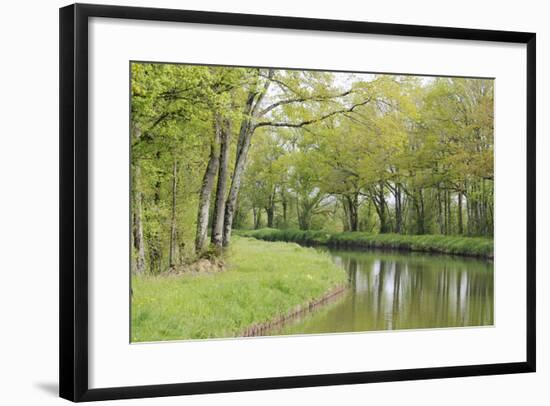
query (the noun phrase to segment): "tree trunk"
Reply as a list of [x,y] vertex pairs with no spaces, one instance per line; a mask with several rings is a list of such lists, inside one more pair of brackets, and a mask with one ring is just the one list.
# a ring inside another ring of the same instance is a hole
[[[142,274],[146,272],[145,247],[143,227],[143,193],[141,189],[141,168],[139,160],[135,158],[134,165],[132,194],[133,196],[133,240],[134,248],[136,251],[136,261],[134,269],[136,274]],[[137,143],[141,137],[141,131],[138,126],[134,124],[132,127],[133,129],[133,135]]]
[[355,193],[351,196],[345,195],[344,199],[347,204],[347,210],[349,226],[349,230],[353,232],[358,230],[358,193]]
[[274,208],[271,206],[269,206],[265,208],[267,216],[267,227],[269,228],[273,228],[274,222]]
[[[154,201],[155,205],[159,205],[161,200],[161,181],[158,177],[154,185]],[[157,150],[156,157],[157,162],[160,162],[161,158],[161,152]]]
[[218,248],[222,248],[223,237],[223,233],[225,206],[225,197],[227,184],[228,162],[229,153],[231,138],[231,131],[228,120],[222,120],[219,116],[216,120],[220,121],[219,126],[221,126],[221,141],[219,163],[218,181],[213,215],[211,241],[214,246]]
[[482,233],[485,237],[487,234],[487,210],[486,189],[486,184],[485,179],[481,179],[482,187],[482,195],[481,202],[482,200],[481,209]]
[[249,150],[251,137],[253,132],[251,126],[250,116],[256,94],[251,92],[248,97],[247,103],[243,113],[244,117],[241,123],[237,145],[236,157],[231,184],[228,197],[225,206],[224,221],[222,243],[224,247],[229,245],[233,221],[234,216],[243,173],[245,168],[247,155]]
[[209,160],[207,166],[203,179],[200,194],[197,221],[197,229],[195,241],[195,250],[198,254],[204,249],[207,233],[209,212],[211,196],[212,191],[215,178],[219,163],[218,147],[220,136],[220,127],[215,123],[215,130],[213,139],[211,144]]
[[241,123],[237,145],[236,158],[229,194],[225,206],[225,211],[223,235],[223,246],[229,246],[233,221],[234,216],[243,173],[245,168],[251,138],[254,132],[255,128],[253,124],[254,119],[257,118],[258,111],[257,107],[261,102],[270,85],[273,74],[273,70],[269,70],[268,79],[260,91],[250,90],[243,113],[243,119]]
[[287,227],[287,216],[288,204],[286,195],[285,191],[285,187],[283,184],[281,187],[281,201],[283,213],[283,222],[284,227]]
[[443,217],[442,219],[443,213],[442,208],[441,191],[439,185],[437,187],[437,192],[438,212],[438,221],[439,229],[441,234],[445,234],[445,228],[443,222]]
[[169,255],[169,267],[171,268],[175,267],[176,263],[177,235],[176,213],[177,193],[177,182],[178,164],[176,160],[174,160],[173,165],[172,193],[172,201],[171,224],[170,242]]
[[299,229],[303,230],[307,230],[308,229],[306,209],[307,208],[303,207],[303,202],[300,202],[298,198],[296,200],[296,209],[298,221]]
[[464,195],[466,202],[466,229],[467,235],[472,235],[472,225],[471,218],[472,220],[471,201],[471,192],[467,181],[465,181],[464,188],[465,193]]
[[377,212],[379,216],[380,224],[380,228],[379,233],[386,233],[390,231],[388,227],[385,198],[384,191],[384,183],[380,182],[377,193],[377,197],[375,200],[375,207],[377,208]]
[[143,225],[143,194],[140,189],[141,168],[138,161],[134,165],[134,184],[133,191],[134,199],[133,218],[134,222],[133,227],[134,247],[136,251],[136,258],[135,271],[137,274],[141,274],[145,273],[146,266],[145,259],[145,255]]
[[256,230],[257,219],[257,215],[256,208],[254,207],[252,207],[253,221],[253,225]]
[[420,214],[421,212],[420,221],[420,229],[419,227],[420,234],[425,234],[426,230],[425,229],[425,207],[424,200],[423,191],[421,188],[419,192],[420,200]]
[[451,212],[452,204],[452,194],[448,189],[447,192],[447,220],[448,224],[447,229],[447,234],[450,235],[453,233],[452,218],[452,210]]
[[418,197],[414,199],[415,206],[417,214],[416,225],[416,229],[417,234],[425,234],[425,215],[424,204],[423,193],[422,189],[418,189]]
[[384,201],[381,205],[379,214],[380,224],[380,233],[386,233],[389,231],[388,228],[386,212],[385,208],[385,204]]
[[345,195],[343,196],[342,197],[342,207],[344,212],[343,223],[343,229],[345,232],[350,231],[350,222],[349,205],[348,201]]
[[444,234],[447,235],[449,234],[448,221],[448,194],[447,190],[443,190],[443,201],[444,229]]
[[257,229],[259,229],[261,224],[261,216],[262,212],[261,208],[259,208],[253,207],[254,224],[254,228]]
[[272,228],[274,227],[275,201],[276,192],[276,188],[274,185],[273,187],[268,200],[268,204],[265,208],[267,216],[267,227]]
[[309,230],[310,226],[310,221],[311,219],[308,212],[305,211],[301,213],[298,220],[299,220],[299,228],[302,230]]
[[395,186],[394,199],[395,197],[395,217],[396,221],[395,226],[395,232],[399,234],[402,232],[402,196],[401,189],[398,183]]
[[460,191],[458,194],[458,217],[457,215],[458,223],[458,234],[462,235],[463,233],[463,225],[462,206],[462,194]]

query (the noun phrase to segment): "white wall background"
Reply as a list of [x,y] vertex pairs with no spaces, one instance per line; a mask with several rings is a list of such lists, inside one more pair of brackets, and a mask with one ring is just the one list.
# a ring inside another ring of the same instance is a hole
[[[29,404],[52,405],[66,402],[57,398],[58,228],[58,8],[68,3],[56,0],[30,0],[3,4],[0,23],[0,177],[0,267],[2,274],[0,285],[0,403],[10,405]],[[543,208],[550,203],[550,184],[543,182],[550,170],[550,164],[543,159],[550,151],[550,145],[543,136],[550,120],[542,113],[550,108],[550,82],[546,77],[550,33],[544,1],[530,0],[518,2],[466,0],[446,3],[433,0],[396,0],[361,2],[350,0],[306,2],[280,0],[262,4],[252,0],[167,0],[97,1],[106,4],[164,7],[386,22],[527,31],[536,31],[538,36],[538,232],[538,373],[532,374],[301,389],[141,400],[133,401],[134,404],[175,405],[184,401],[189,405],[310,404],[367,403],[441,405],[487,404],[510,405],[524,404],[541,405],[549,403],[550,355],[545,344],[550,321],[546,315],[550,302],[546,296],[550,293],[543,270],[550,265],[550,254],[545,244],[550,221]]]

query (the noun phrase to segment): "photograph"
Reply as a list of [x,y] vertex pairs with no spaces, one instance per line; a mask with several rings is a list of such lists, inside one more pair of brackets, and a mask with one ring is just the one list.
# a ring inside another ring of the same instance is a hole
[[494,78],[423,75],[419,73],[353,72],[245,66],[202,65],[166,62],[129,61],[130,145],[130,343],[184,340],[347,333],[413,329],[482,327],[494,325]]
[[[544,160],[537,159],[537,95],[537,27],[527,17],[510,24],[492,7],[478,12],[479,22],[471,25],[471,7],[440,14],[437,7],[416,7],[410,17],[377,14],[372,7],[340,7],[325,13],[318,7],[257,9],[187,9],[77,3],[59,8],[56,72],[59,76],[58,156],[59,222],[59,310],[56,336],[59,358],[59,397],[75,402],[203,395],[218,399],[225,393],[250,392],[252,402],[281,404],[270,393],[321,393],[328,405],[338,401],[353,387],[375,400],[386,400],[388,383],[406,404],[431,392],[435,404],[468,379],[477,398],[494,403],[494,393],[486,390],[487,379],[540,383],[537,372],[537,300],[537,269],[541,240],[537,217],[537,174]],[[499,400],[521,403],[525,393],[540,394],[531,383],[521,391],[500,391]],[[41,171],[30,171],[33,180],[20,184],[37,195],[17,202],[36,203]],[[405,381],[418,381],[416,394],[401,390]],[[42,158],[46,148],[22,148]],[[431,380],[440,389],[425,391]],[[28,168],[19,161],[10,169]],[[427,19],[426,9],[438,15]],[[29,228],[22,228],[27,243]]]

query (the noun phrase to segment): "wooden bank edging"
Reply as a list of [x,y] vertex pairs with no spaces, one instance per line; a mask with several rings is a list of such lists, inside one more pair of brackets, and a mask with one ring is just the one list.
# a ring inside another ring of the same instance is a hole
[[310,312],[336,298],[346,292],[348,289],[348,285],[340,285],[328,291],[325,295],[317,299],[314,299],[307,303],[296,307],[291,311],[285,315],[279,316],[267,322],[254,324],[245,329],[243,333],[238,336],[249,337],[262,336],[267,331],[273,328],[281,326],[293,319],[303,314]]

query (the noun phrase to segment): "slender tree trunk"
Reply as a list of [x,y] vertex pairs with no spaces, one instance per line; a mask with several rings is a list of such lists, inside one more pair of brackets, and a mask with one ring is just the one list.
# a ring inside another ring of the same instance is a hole
[[386,205],[384,193],[384,186],[383,182],[380,182],[378,193],[378,203],[379,207],[378,211],[380,222],[380,233],[386,233],[389,231],[388,226],[386,209]]
[[421,188],[419,192],[420,198],[420,207],[421,211],[420,226],[420,230],[421,234],[425,234],[426,231],[425,226],[425,206],[423,190]]
[[439,185],[437,187],[437,193],[438,213],[438,221],[439,229],[441,234],[445,234],[445,229],[443,221],[443,213],[441,195],[441,191]]
[[448,201],[447,197],[448,193],[445,189],[443,192],[443,208],[444,228],[444,234],[447,235],[449,234],[448,223]]
[[361,231],[365,230],[371,233],[374,227],[374,226],[371,220],[372,218],[372,207],[373,203],[371,199],[370,198],[367,202],[367,208],[366,221],[364,226],[361,230]]
[[345,199],[347,202],[347,211],[349,219],[349,231],[358,231],[358,193],[354,193],[352,196],[346,195]]
[[448,220],[447,233],[449,235],[453,233],[452,220],[452,213],[451,209],[452,205],[452,196],[451,192],[447,189],[447,222]]
[[458,194],[458,214],[457,218],[458,224],[458,234],[462,235],[463,233],[463,224],[462,205],[462,194],[460,191]]
[[493,191],[494,183],[492,183],[490,189],[490,196],[487,198],[489,199],[487,205],[487,219],[488,235],[493,236],[494,234],[494,209],[493,202],[494,196]]
[[275,202],[276,187],[273,187],[269,197],[268,204],[265,209],[266,210],[267,218],[267,227],[272,228],[274,227]]
[[466,201],[466,227],[467,235],[472,235],[472,225],[471,218],[472,220],[471,201],[471,190],[469,187],[468,181],[466,179],[465,181],[464,187],[465,192],[464,196]]
[[220,127],[215,123],[215,130],[213,139],[211,144],[209,160],[207,166],[203,179],[199,199],[199,203],[197,221],[197,229],[195,241],[195,252],[200,253],[204,248],[207,235],[209,211],[211,196],[215,178],[219,163],[218,145],[220,137]]
[[307,230],[306,209],[302,201],[301,203],[297,197],[296,202],[296,208],[299,227],[302,230]]
[[[143,227],[143,193],[141,189],[141,167],[138,159],[134,158],[134,167],[132,183],[133,205],[133,242],[136,253],[136,261],[134,269],[136,274],[142,274],[146,272],[145,249],[145,245]],[[135,124],[132,126],[133,130],[133,135],[137,143],[141,137],[141,129]]]
[[343,224],[343,228],[345,232],[350,231],[350,223],[349,204],[346,196],[344,195],[341,200],[342,202],[342,206],[344,213]]
[[378,216],[380,224],[379,233],[386,233],[388,232],[387,227],[386,206],[384,202],[375,202],[375,206]]
[[482,216],[481,214],[482,228],[482,234],[486,236],[487,234],[487,210],[486,189],[486,184],[485,179],[481,179],[482,187],[482,203],[481,208]]
[[177,184],[178,164],[176,160],[174,160],[173,165],[172,193],[172,201],[171,224],[170,242],[169,255],[169,267],[171,268],[175,267],[177,258],[176,254],[177,240],[177,231],[176,214],[177,192]]
[[261,225],[261,216],[262,212],[261,208],[253,208],[254,214],[254,227],[255,229],[259,229]]
[[267,217],[267,227],[272,228],[273,228],[274,220],[274,211],[273,207],[269,206],[265,208]]
[[378,186],[374,187],[373,188],[370,193],[370,197],[375,207],[376,212],[378,216],[380,225],[379,229],[379,233],[386,233],[389,231],[387,225],[386,206],[384,194],[384,189],[383,182],[380,182]]
[[[154,201],[155,205],[159,205],[161,198],[161,181],[158,177],[154,185]],[[160,162],[161,158],[161,152],[157,150],[156,156],[157,162]]]
[[283,212],[283,219],[284,227],[287,227],[287,216],[288,204],[286,195],[285,191],[285,187],[283,184],[281,187],[281,201]]
[[[224,122],[219,124],[221,127],[221,140],[218,179],[212,225],[211,241],[214,246],[218,248],[222,248],[223,236],[224,219],[225,207],[225,197],[227,185],[228,166],[228,162],[231,138],[231,132],[229,122],[223,119]],[[217,121],[222,121],[219,117]]]
[[140,189],[141,169],[138,161],[134,165],[134,186],[133,190],[134,200],[134,211],[133,216],[134,222],[133,227],[134,247],[136,251],[136,258],[135,271],[137,274],[141,274],[145,273],[146,266],[145,257],[145,248],[143,226],[143,194]]
[[472,186],[474,199],[472,203],[473,207],[474,231],[475,235],[480,235],[480,218],[479,197],[479,191],[478,187],[477,182],[473,182]]
[[255,229],[256,229],[257,219],[257,215],[256,208],[254,207],[252,207],[253,219],[253,224]]
[[359,193],[355,191],[353,198],[353,204],[354,208],[353,211],[353,220],[352,231],[358,231],[359,225]]
[[399,234],[402,232],[402,196],[401,189],[398,183],[395,186],[395,191],[394,195],[395,201],[395,217],[396,221],[395,228],[395,232]]
[[417,234],[425,234],[425,215],[424,200],[423,191],[421,187],[418,192],[417,211]]

